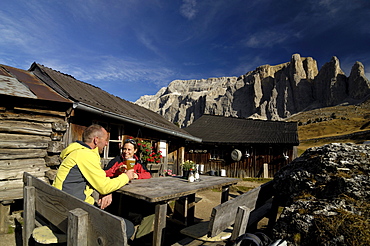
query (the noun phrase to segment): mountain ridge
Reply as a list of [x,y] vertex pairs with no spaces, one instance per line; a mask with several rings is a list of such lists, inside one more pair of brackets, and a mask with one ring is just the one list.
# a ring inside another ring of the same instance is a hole
[[333,56],[330,62],[325,63],[319,71],[316,60],[311,57],[302,57],[298,54],[293,54],[289,62],[276,65],[261,65],[254,70],[238,77],[224,77],[195,80],[174,80],[166,87],[161,88],[155,95],[141,97],[135,103],[160,114],[170,121],[176,123],[181,127],[187,126],[204,114],[208,114],[248,118],[276,120],[284,120],[295,114],[308,110],[345,104],[354,104],[362,102],[370,97],[370,81],[366,78],[363,64],[357,61],[353,66],[348,78],[340,67],[339,59]]

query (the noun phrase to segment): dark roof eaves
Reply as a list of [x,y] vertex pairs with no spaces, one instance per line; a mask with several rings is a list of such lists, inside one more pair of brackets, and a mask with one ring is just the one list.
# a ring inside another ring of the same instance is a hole
[[128,122],[138,125],[161,132],[171,135],[197,142],[201,142],[202,140],[201,138],[195,137],[189,134],[185,134],[178,131],[171,130],[167,128],[162,127],[135,119],[108,111],[103,110],[82,102],[78,102],[74,103],[73,108],[78,108],[85,111],[90,111],[96,113],[101,113],[106,116],[109,117]]

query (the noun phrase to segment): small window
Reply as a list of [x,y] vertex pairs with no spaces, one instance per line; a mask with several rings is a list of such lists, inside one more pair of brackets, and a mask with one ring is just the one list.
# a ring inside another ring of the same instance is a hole
[[109,135],[110,133],[109,139],[109,143],[106,149],[105,153],[104,158],[113,158],[121,153],[122,135],[122,127],[118,125],[111,124],[109,130]]
[[105,122],[93,122],[102,126],[108,131],[109,135],[108,146],[105,147],[104,152],[101,157],[104,159],[111,159],[115,157],[121,153],[122,135],[123,130],[123,126],[118,125],[114,124],[110,124]]

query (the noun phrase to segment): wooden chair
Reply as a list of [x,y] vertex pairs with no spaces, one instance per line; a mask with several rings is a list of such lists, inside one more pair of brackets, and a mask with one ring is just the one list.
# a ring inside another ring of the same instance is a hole
[[[235,241],[240,236],[246,232],[250,231],[252,232],[257,229],[257,223],[265,217],[269,217],[267,232],[271,231],[276,219],[278,208],[278,204],[274,198],[273,181],[270,181],[233,199],[223,203],[213,208],[211,215],[210,221],[200,223],[184,228],[181,233],[191,238],[202,241],[211,242],[217,242],[227,240]],[[192,245],[197,245],[186,237],[183,241],[181,241],[173,245],[187,245],[187,242],[192,242]]]
[[[23,238],[23,245],[26,246],[36,237],[35,241],[46,244],[51,243],[59,243],[66,241],[68,245],[86,246],[87,245],[128,245],[126,234],[126,226],[123,219],[108,213],[60,190],[29,174],[25,172],[23,177],[24,187],[24,215]],[[52,239],[45,239],[45,234],[49,234]],[[58,229],[60,232],[56,234],[54,229]],[[41,225],[37,229],[36,224]]]

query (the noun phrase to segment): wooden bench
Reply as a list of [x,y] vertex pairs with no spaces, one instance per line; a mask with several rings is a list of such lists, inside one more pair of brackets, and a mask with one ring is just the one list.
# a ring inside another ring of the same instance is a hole
[[247,232],[254,232],[257,228],[258,222],[265,217],[269,217],[269,221],[266,231],[268,234],[276,221],[278,206],[277,202],[274,198],[273,181],[271,181],[256,188],[236,197],[213,208],[211,215],[210,221],[200,223],[184,228],[181,233],[193,239],[186,238],[173,245],[186,245],[191,242],[191,245],[202,245],[194,243],[194,240],[212,242],[218,242],[228,240],[235,241],[238,237]]
[[[24,187],[24,215],[23,238],[23,245],[25,246],[30,244],[35,236],[32,234],[37,232],[36,224],[39,224],[45,228],[57,228],[61,233],[54,233],[56,240],[64,235],[68,245],[128,245],[126,234],[126,226],[123,219],[106,212],[77,198],[66,193],[25,172],[23,177]],[[54,243],[54,241],[45,241],[44,243]],[[44,231],[55,231],[53,230],[44,230],[40,227]]]

